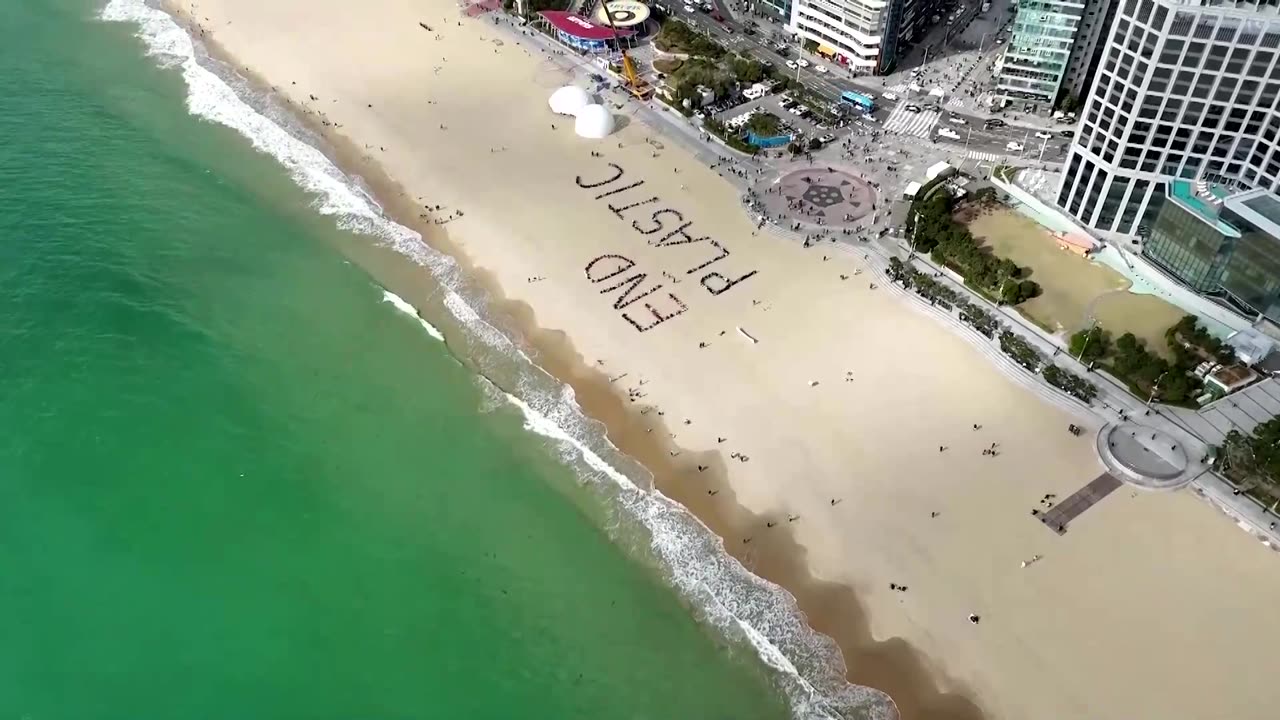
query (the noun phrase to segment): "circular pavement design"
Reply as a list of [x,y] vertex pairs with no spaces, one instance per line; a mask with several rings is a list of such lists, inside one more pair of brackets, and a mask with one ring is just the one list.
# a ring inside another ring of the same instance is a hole
[[1190,465],[1186,450],[1178,440],[1163,431],[1134,423],[1125,423],[1109,426],[1100,444],[1105,444],[1105,452],[1129,477],[1141,484],[1145,481],[1168,481],[1180,477]]
[[771,191],[758,196],[771,217],[781,214],[788,220],[822,224],[827,227],[840,228],[856,226],[859,220],[875,212],[876,192],[867,181],[839,169],[810,167],[788,173],[770,186]]

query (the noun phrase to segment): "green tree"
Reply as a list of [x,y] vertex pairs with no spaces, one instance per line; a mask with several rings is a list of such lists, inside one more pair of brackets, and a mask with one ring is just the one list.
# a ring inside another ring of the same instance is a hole
[[759,137],[771,137],[779,134],[780,126],[780,119],[775,115],[771,113],[758,113],[750,117],[747,123],[747,128],[752,132]]
[[1070,354],[1086,364],[1099,360],[1108,354],[1111,349],[1111,337],[1109,332],[1095,324],[1092,328],[1079,331],[1071,336],[1068,348]]

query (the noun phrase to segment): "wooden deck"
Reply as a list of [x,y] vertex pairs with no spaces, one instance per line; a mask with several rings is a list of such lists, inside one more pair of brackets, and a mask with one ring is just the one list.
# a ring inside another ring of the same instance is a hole
[[1049,511],[1038,515],[1041,522],[1060,535],[1065,534],[1069,523],[1095,504],[1120,487],[1123,483],[1107,473],[1103,473],[1095,479],[1069,497],[1053,506]]

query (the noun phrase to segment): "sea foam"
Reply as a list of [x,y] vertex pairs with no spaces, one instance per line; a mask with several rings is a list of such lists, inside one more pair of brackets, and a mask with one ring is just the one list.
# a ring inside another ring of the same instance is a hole
[[399,296],[391,292],[384,289],[383,294],[383,301],[391,304],[396,308],[405,314],[415,318],[431,337],[442,342],[446,341],[444,335],[434,326],[422,317],[416,308]]
[[[164,67],[179,68],[188,88],[187,106],[192,115],[233,128],[248,139],[256,149],[278,160],[297,184],[314,196],[316,211],[334,218],[340,228],[371,236],[428,269],[443,286],[443,305],[483,349],[526,367],[511,393],[481,379],[486,389],[523,414],[525,428],[554,442],[563,460],[579,469],[582,482],[604,483],[614,490],[617,513],[647,530],[650,552],[673,587],[712,625],[726,637],[749,644],[789,696],[795,718],[893,718],[893,704],[881,692],[845,683],[839,652],[832,641],[808,628],[792,597],[784,588],[754,575],[724,550],[723,542],[685,508],[658,491],[645,488],[649,478],[636,479],[617,468],[629,462],[605,437],[601,426],[581,412],[571,388],[552,379],[475,308],[484,306],[483,296],[464,297],[465,281],[453,259],[427,246],[416,232],[390,220],[361,184],[338,169],[322,151],[287,130],[288,118],[265,99],[256,97],[248,83],[229,74],[226,80],[209,68],[217,66],[172,16],[139,0],[109,0],[101,14],[102,20],[135,23],[148,54]],[[386,290],[382,300],[416,318],[435,339],[445,339],[412,305]],[[485,357],[474,358],[485,373]]]

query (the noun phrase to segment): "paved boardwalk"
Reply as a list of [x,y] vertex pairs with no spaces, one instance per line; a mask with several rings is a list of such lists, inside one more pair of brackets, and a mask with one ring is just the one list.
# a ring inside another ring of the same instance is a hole
[[1065,534],[1068,524],[1095,504],[1120,487],[1122,483],[1106,472],[1098,477],[1047,512],[1039,516],[1041,522],[1059,534]]

